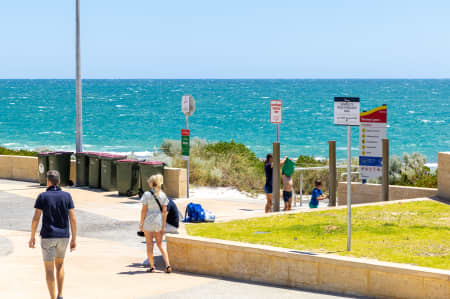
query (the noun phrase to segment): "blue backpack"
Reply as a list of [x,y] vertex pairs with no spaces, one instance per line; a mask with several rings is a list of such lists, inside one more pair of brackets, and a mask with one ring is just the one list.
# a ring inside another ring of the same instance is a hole
[[184,222],[204,222],[205,220],[205,212],[201,205],[199,204],[189,203],[186,208]]

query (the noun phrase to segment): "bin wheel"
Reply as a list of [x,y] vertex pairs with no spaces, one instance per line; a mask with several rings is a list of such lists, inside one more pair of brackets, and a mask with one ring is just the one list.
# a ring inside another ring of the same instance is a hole
[[141,198],[144,193],[145,192],[141,189],[139,189],[138,196],[139,194],[139,198]]
[[131,191],[127,191],[126,196],[129,197],[133,196],[135,194]]
[[75,183],[71,180],[68,181],[68,186],[73,186],[74,184]]

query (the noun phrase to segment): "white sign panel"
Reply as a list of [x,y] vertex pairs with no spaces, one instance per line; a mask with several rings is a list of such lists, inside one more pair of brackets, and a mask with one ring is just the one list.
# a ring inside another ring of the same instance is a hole
[[360,126],[360,99],[352,97],[334,97],[334,125]]
[[190,96],[189,95],[185,95],[183,96],[182,97],[182,112],[185,113],[189,113]]
[[360,135],[359,133],[360,140],[360,156],[378,157],[382,157],[382,139],[386,138],[386,124],[370,123],[360,122]]
[[281,124],[282,122],[282,101],[280,100],[271,100],[270,105],[271,110],[270,111],[270,119],[271,123],[276,124]]

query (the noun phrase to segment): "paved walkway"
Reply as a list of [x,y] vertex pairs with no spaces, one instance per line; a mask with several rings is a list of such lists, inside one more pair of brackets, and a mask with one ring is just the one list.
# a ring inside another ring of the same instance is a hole
[[[76,251],[67,254],[66,267],[65,298],[183,298],[187,297],[224,298],[351,298],[334,295],[221,279],[177,272],[167,275],[161,271],[153,274],[146,273],[141,264],[145,257],[145,244],[142,239],[136,236],[140,206],[136,198],[117,197],[114,192],[97,192],[80,188],[66,188],[73,196],[75,202],[79,228],[78,247]],[[31,250],[27,247],[35,197],[45,189],[33,183],[0,180],[0,298],[48,298],[40,249]],[[262,215],[264,201],[255,199],[255,201],[217,198],[210,200],[198,198],[194,200],[201,203],[208,209],[215,211],[219,218],[226,220],[235,218]],[[157,268],[162,269],[163,263],[159,254],[156,258]],[[184,199],[177,202],[181,210],[190,200]]]

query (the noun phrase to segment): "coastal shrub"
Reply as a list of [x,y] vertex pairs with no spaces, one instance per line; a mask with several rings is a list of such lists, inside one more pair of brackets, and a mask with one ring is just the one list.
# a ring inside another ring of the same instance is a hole
[[324,166],[328,164],[328,160],[326,159],[317,159],[313,156],[300,155],[297,159],[296,162],[296,166],[307,167]]
[[181,141],[179,140],[173,140],[165,139],[162,144],[160,148],[161,151],[168,156],[172,157],[177,155],[181,155]]
[[[265,178],[264,173],[264,163],[258,159],[255,154],[244,145],[233,141],[229,142],[208,143],[204,140],[196,138],[191,140],[190,159],[190,183],[197,185],[204,186],[234,187],[240,190],[253,193],[258,192],[262,192]],[[165,140],[161,146],[161,150],[168,156],[172,157],[172,165],[175,167],[186,167],[186,162],[180,158],[181,153],[179,149],[181,146],[179,141],[169,140]]]
[[5,147],[1,147],[0,145],[0,155],[10,155],[29,156],[37,156],[37,152],[33,151],[23,150],[17,150],[9,149]]
[[437,171],[433,172],[426,165],[426,156],[416,152],[411,154],[404,153],[401,158],[397,156],[391,156],[389,163],[389,176],[390,184],[410,186],[418,187],[437,188]]

